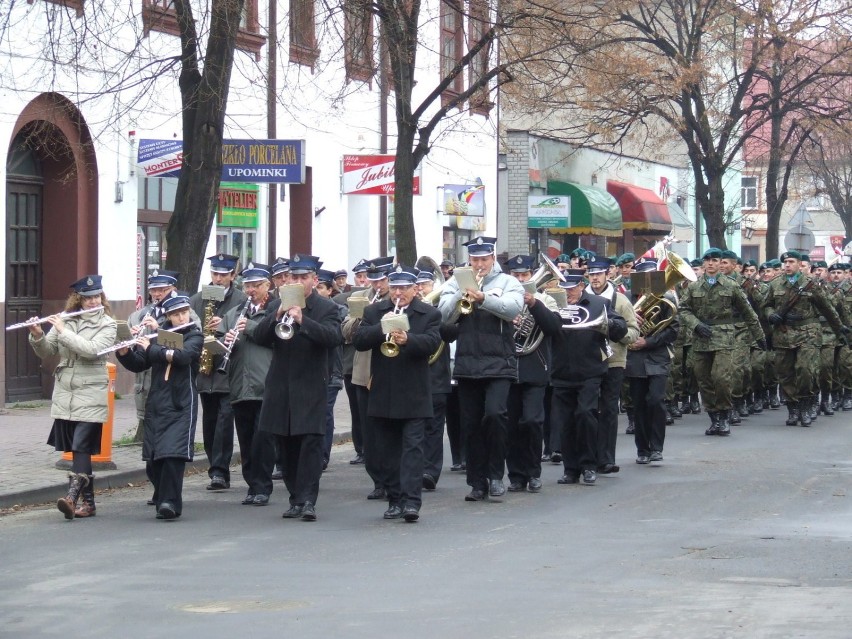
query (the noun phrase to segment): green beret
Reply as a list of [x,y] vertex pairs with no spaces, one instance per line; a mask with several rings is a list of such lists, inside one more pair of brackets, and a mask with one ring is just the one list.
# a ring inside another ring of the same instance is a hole
[[802,252],[801,255],[801,261],[805,261],[810,262],[810,257],[808,253],[804,252]]
[[780,255],[779,260],[782,262],[788,259],[794,259],[800,261],[804,258],[800,252],[793,250],[788,250]]
[[635,262],[635,255],[632,253],[624,253],[617,259],[616,263],[617,267],[629,262]]
[[815,268],[828,268],[827,262],[823,260],[818,260],[814,262],[813,261],[812,266]]
[[839,270],[841,271],[846,270],[846,265],[842,263],[838,262],[834,262],[830,267],[827,267],[829,272],[830,271],[835,271]]
[[743,264],[745,266],[752,266],[757,267],[758,265],[756,261],[757,260],[751,259],[750,260],[746,260]]
[[701,259],[697,258],[690,260],[690,266],[693,267],[699,267],[703,266],[703,263]]
[[782,261],[776,258],[774,259],[770,260],[766,263],[770,266],[769,267],[774,269],[778,269],[782,267]]
[[769,265],[769,261],[761,263],[758,267],[758,270],[761,271],[765,270],[767,268],[771,268]]
[[706,250],[702,256],[702,260],[713,259],[721,259],[723,256],[723,251],[717,248],[713,248],[711,247]]
[[738,259],[738,255],[734,252],[726,249],[721,251],[721,259],[729,259],[736,260]]

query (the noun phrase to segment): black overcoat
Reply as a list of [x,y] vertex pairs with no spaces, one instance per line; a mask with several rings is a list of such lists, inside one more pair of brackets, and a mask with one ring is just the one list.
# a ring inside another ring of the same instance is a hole
[[268,306],[269,313],[255,330],[255,340],[258,344],[271,346],[273,350],[272,361],[267,375],[260,418],[260,430],[283,436],[294,435],[321,435],[325,434],[327,393],[329,378],[328,363],[329,351],[343,343],[337,304],[313,291],[306,299],[302,314],[302,325],[294,324],[295,334],[290,340],[281,340],[275,336],[276,312],[280,305],[280,300],[271,301]]
[[[671,323],[666,327],[645,338],[646,342],[645,347],[639,350],[632,350],[628,349],[625,372],[625,377],[643,378],[651,376],[668,375],[670,371],[672,358],[670,349],[677,338],[680,324],[676,313],[668,305],[661,303],[662,313],[661,320],[674,315]],[[668,292],[665,297],[674,303],[676,299]]]
[[371,381],[367,414],[371,417],[402,419],[429,418],[433,417],[430,374],[428,360],[441,342],[440,332],[441,314],[437,309],[415,298],[404,311],[409,321],[408,342],[400,348],[399,355],[392,358],[381,355],[380,346],[386,340],[380,324],[381,317],[393,310],[394,304],[387,300],[370,305],[365,309],[363,320],[353,337],[353,344],[358,351],[372,350],[371,361]]
[[[129,370],[136,373],[151,369],[151,387],[147,397],[145,408],[142,459],[148,461],[154,461],[165,458],[177,458],[189,461],[193,460],[195,430],[198,411],[198,396],[196,384],[200,356],[203,345],[203,336],[197,326],[193,325],[180,331],[184,336],[183,348],[174,350],[171,367],[166,359],[166,349],[153,341],[145,352],[137,346],[123,355],[116,354],[118,361]],[[171,323],[167,320],[163,325],[164,330],[171,328]],[[164,379],[168,368],[169,380]]]

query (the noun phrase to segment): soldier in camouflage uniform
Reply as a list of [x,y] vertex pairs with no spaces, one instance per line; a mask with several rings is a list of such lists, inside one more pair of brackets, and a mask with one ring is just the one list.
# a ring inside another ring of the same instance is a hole
[[[749,368],[750,352],[753,341],[750,337],[749,330],[745,321],[738,311],[734,308],[734,349],[731,372],[732,378],[731,388],[733,407],[730,417],[731,424],[741,424],[741,418],[749,416],[745,398],[750,389]],[[723,250],[720,262],[720,270],[722,274],[732,279],[739,287],[743,288],[744,279],[738,268],[739,258],[735,252],[728,250]]]
[[[692,332],[680,324],[677,339],[674,345],[674,354],[670,377],[673,383],[673,389],[675,396],[675,402],[680,401],[679,412],[683,414],[699,414],[701,409],[698,397],[698,388],[693,369],[693,359],[691,356]],[[699,259],[693,259],[690,264],[698,279],[703,274],[703,262]],[[689,285],[689,281],[683,281],[675,289],[679,301]]]
[[[768,351],[756,347],[756,345],[751,345],[749,355],[749,367],[748,374],[750,391],[747,395],[746,400],[749,414],[759,414],[764,410],[763,401],[765,394],[765,380],[764,376]],[[768,332],[768,323],[764,325],[765,320],[761,320],[763,307],[768,295],[769,285],[759,280],[756,260],[748,260],[743,265],[742,273],[744,280],[742,287],[751,306],[757,315],[765,336]]]
[[766,346],[763,333],[755,313],[749,304],[741,287],[720,272],[721,249],[711,248],[703,254],[704,275],[689,285],[681,300],[681,321],[693,334],[694,368],[705,408],[710,416],[711,424],[705,435],[730,435],[729,413],[732,407],[731,384],[732,357],[735,351],[735,311],[743,318],[753,338],[762,348]]
[[[774,410],[781,408],[781,401],[779,395],[778,375],[776,369],[772,336],[773,332],[772,326],[765,320],[765,313],[761,312],[762,323],[769,347],[765,361],[764,377],[767,390],[764,400],[764,408],[768,402],[768,407]],[[781,262],[777,259],[767,260],[762,280],[768,285],[781,274]],[[766,291],[764,305],[768,302],[771,288]]]
[[[835,354],[834,386],[832,390],[832,407],[835,411],[839,410],[848,411],[852,410],[852,350],[837,344]],[[845,325],[849,326],[852,319],[852,285],[850,265],[838,262],[829,267],[830,286],[837,296],[839,314]]]
[[789,413],[786,425],[810,426],[812,422],[811,407],[821,340],[821,330],[818,317],[823,314],[837,337],[838,343],[846,345],[849,329],[843,326],[836,311],[817,282],[801,271],[801,254],[795,251],[786,251],[781,257],[785,274],[772,281],[770,297],[764,310],[765,317],[774,327],[773,342],[777,370],[786,399]]

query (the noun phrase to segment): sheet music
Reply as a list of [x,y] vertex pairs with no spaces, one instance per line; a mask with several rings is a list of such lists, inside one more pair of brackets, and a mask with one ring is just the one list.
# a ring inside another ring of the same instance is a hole
[[476,280],[476,273],[472,268],[468,267],[455,268],[453,275],[458,283],[459,291],[463,293],[468,289],[478,290],[479,286]]
[[286,309],[295,306],[301,308],[305,308],[305,302],[304,287],[300,284],[281,285],[278,290],[281,301],[281,306]]

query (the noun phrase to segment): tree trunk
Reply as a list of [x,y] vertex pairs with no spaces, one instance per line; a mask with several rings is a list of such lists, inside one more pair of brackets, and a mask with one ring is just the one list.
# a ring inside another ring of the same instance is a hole
[[[182,33],[182,69],[180,85],[184,109],[183,120],[183,163],[177,189],[175,207],[166,232],[168,251],[166,262],[167,269],[179,271],[179,285],[192,292],[197,289],[203,265],[204,255],[217,209],[217,199],[221,174],[223,130],[236,37],[244,0],[214,0],[211,9],[210,30],[202,74],[198,74],[196,53],[189,49],[198,46],[193,34]],[[176,10],[185,12],[191,19],[191,11],[181,2],[176,2]]]
[[407,265],[414,265],[417,259],[417,253],[415,229],[413,217],[413,176],[414,172],[413,159],[413,141],[414,131],[398,119],[397,133],[397,147],[394,167],[395,175],[394,218],[394,227],[396,246],[396,253],[398,262]]

